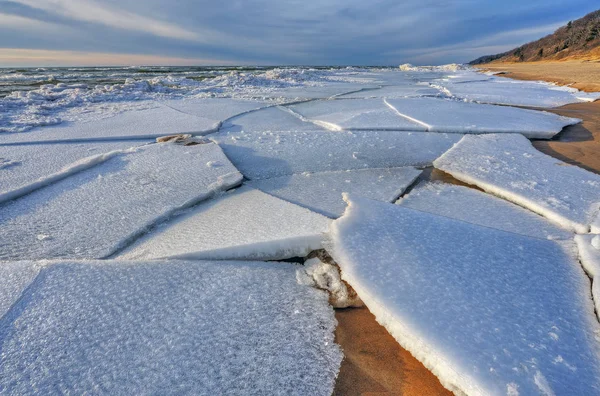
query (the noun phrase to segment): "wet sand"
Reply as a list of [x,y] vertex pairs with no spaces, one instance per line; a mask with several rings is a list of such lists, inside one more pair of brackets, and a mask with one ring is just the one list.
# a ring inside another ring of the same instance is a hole
[[[336,317],[339,323],[336,332],[336,342],[342,347],[345,356],[339,373],[333,395],[395,395],[420,396],[449,395],[453,394],[441,386],[437,378],[430,372],[407,351],[401,348],[389,333],[377,322],[366,307],[355,309],[336,309]],[[582,103],[567,105],[550,111],[561,115],[583,119],[583,123],[566,128],[551,141],[534,140],[533,144],[538,150],[570,164],[580,166],[590,171],[600,174],[600,100],[593,103]],[[423,180],[439,180],[456,184],[463,184],[444,172],[434,169],[427,169],[423,176]]]
[[515,63],[491,63],[474,66],[482,70],[487,71],[507,72],[501,76],[523,80],[541,80],[555,83],[559,85],[569,85],[578,89],[589,92],[600,92],[600,57],[587,60],[550,61]]

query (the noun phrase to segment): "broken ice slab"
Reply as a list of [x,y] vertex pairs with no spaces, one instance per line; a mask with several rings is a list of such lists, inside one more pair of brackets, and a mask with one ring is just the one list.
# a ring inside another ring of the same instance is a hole
[[590,102],[600,98],[600,93],[586,93],[572,88],[555,86],[551,84],[541,82],[512,80],[500,77],[494,77],[489,81],[464,82],[442,81],[436,84],[442,88],[448,90],[450,95],[463,99],[486,103],[547,108],[557,107],[572,103],[585,102]]
[[500,135],[467,135],[450,150],[434,162],[435,167],[466,183],[475,185],[486,191],[524,207],[545,217],[566,229],[581,233],[590,232],[590,225],[598,216],[600,209],[600,176],[578,167],[572,166],[537,151],[526,138],[521,135],[506,134]]
[[7,313],[19,300],[24,292],[34,280],[43,266],[43,263],[37,262],[21,261],[23,262],[0,262],[0,321]]
[[298,116],[284,107],[277,106],[263,109],[253,112],[241,115],[224,122],[221,128],[221,132],[228,132],[232,133],[239,132],[256,132],[279,131],[313,131],[319,128],[307,120],[303,120]]
[[23,195],[105,161],[127,149],[145,144],[145,141],[121,141],[117,142],[102,142],[47,144],[33,144],[13,145],[0,147],[0,203]]
[[89,258],[103,258],[115,252],[156,222],[165,219],[175,211],[192,205],[211,196],[215,192],[224,190],[239,184],[243,178],[224,155],[218,146],[212,143],[188,146],[165,143],[145,146],[126,154],[116,156],[99,165],[76,174],[23,197],[0,206],[0,259]]
[[594,302],[596,309],[596,314],[600,320],[600,282],[597,281],[597,277],[600,273],[600,235],[596,234],[590,234],[586,235],[576,235],[575,238],[579,253],[579,259],[585,270],[592,280],[592,293]]
[[204,134],[217,131],[221,120],[190,115],[165,106],[155,108],[124,112],[105,119],[84,122],[80,121],[74,122],[66,122],[55,126],[39,127],[27,132],[0,134],[0,145],[7,144],[41,142],[73,142],[115,140],[150,139],[167,135],[188,133],[193,134]]
[[311,101],[294,105],[288,107],[295,112],[310,120],[315,124],[334,131],[347,130],[379,130],[402,131],[413,131],[426,130],[422,125],[399,115],[392,109],[381,99],[339,99],[337,100]]
[[217,122],[222,122],[227,120],[232,117],[250,112],[273,105],[272,101],[234,99],[230,98],[196,98],[192,99],[165,100],[158,102],[162,105],[168,108],[176,110],[183,113],[207,119],[215,120]]
[[542,239],[559,240],[571,239],[573,234],[551,223],[543,217],[507,201],[471,188],[438,182],[421,184],[415,188],[407,195],[397,201],[399,205],[417,210],[451,218],[482,226],[488,227]]
[[234,165],[249,179],[261,179],[306,172],[338,171],[343,170],[413,166],[417,167],[428,166],[454,144],[460,140],[461,136],[456,134],[448,134],[412,132],[354,131],[333,132],[329,131],[235,132],[222,131],[209,137],[217,142]]
[[224,194],[215,199],[205,202],[183,214],[156,228],[139,240],[118,257],[125,259],[156,259],[160,258],[207,259],[277,260],[305,256],[312,251],[322,248],[323,233],[327,232],[330,220],[319,214],[248,187],[241,187],[235,191]]
[[228,394],[284,394],[331,395],[343,355],[334,341],[335,317],[324,292],[297,284],[295,277],[296,266],[284,263],[163,261],[157,262],[121,262],[101,261],[48,263],[24,295],[0,321],[0,388],[5,393],[19,395],[64,393],[69,394],[190,394],[205,395]]
[[433,372],[444,386],[458,394],[476,395],[537,394],[598,394],[600,390],[600,352],[596,336],[600,330],[590,297],[590,284],[575,256],[572,242],[548,241],[484,227],[391,204],[350,196],[349,207],[344,216],[332,223],[330,251],[342,270],[342,276],[355,290],[370,310],[398,342]]
[[339,96],[340,99],[357,99],[380,98],[392,98],[411,97],[434,96],[443,96],[444,94],[442,91],[427,84],[408,83],[405,85],[397,85],[385,86],[375,89],[365,89],[360,91]]
[[578,123],[579,119],[564,117],[546,112],[509,107],[474,103],[449,99],[427,98],[402,98],[400,99],[386,99],[386,102],[400,114],[424,126],[428,131],[458,133],[519,133],[529,138],[536,138],[549,139],[561,131],[564,127]]
[[248,184],[267,193],[322,214],[329,217],[335,218],[342,215],[346,207],[345,203],[342,198],[342,193],[346,192],[356,194],[368,198],[391,202],[397,199],[414,180],[421,174],[420,170],[410,167],[402,167],[400,168],[365,169],[329,172],[304,173],[259,180],[249,182]]

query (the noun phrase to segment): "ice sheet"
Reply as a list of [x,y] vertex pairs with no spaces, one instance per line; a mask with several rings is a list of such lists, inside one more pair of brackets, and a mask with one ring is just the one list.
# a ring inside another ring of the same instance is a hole
[[113,253],[154,223],[172,214],[175,210],[189,206],[209,197],[215,192],[237,185],[241,182],[242,177],[227,159],[217,145],[207,144],[186,147],[170,143],[148,145],[135,152],[114,157],[102,164],[79,173],[0,207],[0,259],[39,259],[65,257],[72,258],[103,258]]
[[6,314],[19,300],[26,289],[34,280],[38,274],[43,264],[38,262],[0,262],[0,324],[2,319]]
[[418,121],[430,131],[441,132],[468,133],[520,133],[529,138],[538,138],[549,139],[559,132],[566,126],[576,124],[582,120],[564,117],[552,113],[509,107],[474,103],[448,99],[426,98],[403,98],[401,99],[386,99],[386,103],[409,119]]
[[255,110],[273,105],[273,103],[268,101],[250,100],[243,100],[228,98],[199,98],[195,99],[173,100],[166,100],[158,102],[162,105],[186,114],[222,122],[234,116],[250,112]]
[[231,132],[254,132],[277,131],[313,131],[319,128],[307,120],[303,120],[284,107],[270,107],[261,110],[239,116],[231,119],[223,124],[220,131]]
[[426,96],[444,96],[443,92],[436,88],[423,84],[419,84],[412,82],[407,82],[406,84],[400,85],[383,86],[377,89],[366,89],[361,91],[339,96],[340,98],[349,99],[383,98],[417,97]]
[[437,182],[420,184],[407,195],[397,201],[399,205],[417,210],[451,218],[482,226],[542,239],[559,240],[557,239],[567,240],[573,237],[572,233],[555,226],[544,218],[516,205],[488,194],[466,187]]
[[307,208],[311,210],[333,218],[341,216],[347,206],[342,198],[342,193],[346,192],[356,194],[364,197],[383,201],[392,202],[400,196],[409,185],[420,175],[421,171],[411,167],[403,167],[401,168],[367,169],[331,172],[303,173],[268,179],[258,180],[249,182],[250,185],[272,195]]
[[318,131],[250,132],[234,132],[222,131],[208,137],[220,144],[222,149],[235,166],[249,179],[262,179],[306,172],[338,171],[343,170],[413,166],[428,166],[460,139],[461,135],[453,134],[369,131],[341,132]]
[[127,149],[145,144],[143,141],[121,141],[114,142],[73,143],[55,144],[31,144],[6,146],[0,147],[0,189],[0,203],[23,195],[85,169],[89,168],[105,161]]
[[335,317],[324,292],[296,284],[294,265],[278,263],[216,262],[133,262],[98,261],[80,263],[68,262],[56,263],[44,269],[26,295],[0,322],[0,389],[7,394],[23,395],[42,394],[180,394],[213,395],[224,394],[331,395],[342,358],[339,347],[334,343]]
[[598,394],[600,390],[600,354],[595,336],[600,329],[593,312],[588,280],[576,259],[572,243],[543,240],[483,227],[382,202],[350,197],[349,208],[343,217],[333,222],[331,230],[332,251],[345,279],[355,290],[371,311],[403,347],[409,351],[436,375],[444,386],[458,394],[480,395],[533,394]]
[[434,162],[434,166],[467,183],[476,185],[486,191],[513,202],[545,217],[566,229],[581,233],[589,233],[591,222],[595,220],[600,209],[600,176],[578,167],[569,165],[537,151],[525,137],[511,134],[493,135],[467,135],[455,146]]
[[512,80],[500,77],[494,77],[489,81],[459,82],[455,83],[451,80],[432,85],[447,89],[453,96],[478,102],[500,104],[549,108],[562,106],[570,103],[589,102],[599,98],[600,93],[585,93],[572,88],[555,86],[548,83],[528,81],[522,81]]
[[208,118],[191,115],[163,106],[137,111],[129,111],[118,114],[112,117],[94,121],[84,122],[70,122],[52,126],[37,128],[27,132],[0,134],[0,144],[31,142],[95,141],[110,140],[146,139],[181,133],[204,134],[216,131],[220,124],[220,120],[215,118]]
[[311,251],[322,248],[321,242],[330,222],[328,218],[254,189],[245,186],[204,203],[158,227],[135,243],[119,257],[126,259],[154,259],[161,258],[274,260],[307,256]]
[[426,130],[423,126],[404,117],[399,116],[393,109],[390,109],[382,99],[339,99],[336,100],[312,101],[289,106],[288,107],[318,125],[334,131],[347,130],[379,130],[402,131],[413,131]]

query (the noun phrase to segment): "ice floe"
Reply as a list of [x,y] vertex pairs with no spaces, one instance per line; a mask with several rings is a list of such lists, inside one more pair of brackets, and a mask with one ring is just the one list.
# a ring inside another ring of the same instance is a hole
[[414,180],[420,175],[421,171],[411,167],[400,167],[402,168],[365,169],[330,172],[304,173],[259,180],[251,181],[248,184],[267,193],[307,208],[311,210],[333,218],[341,216],[347,206],[341,197],[344,192],[355,194],[368,198],[391,202],[397,199]]
[[408,194],[399,200],[397,204],[417,210],[451,218],[482,226],[538,238],[556,240],[560,239],[567,240],[573,237],[572,233],[550,223],[547,219],[509,202],[471,188],[438,182],[420,184]]
[[308,120],[304,120],[300,117],[284,107],[277,106],[263,109],[235,117],[223,123],[220,131],[231,132],[256,132],[279,131],[313,131],[318,128]]
[[234,116],[254,111],[265,107],[272,106],[273,102],[253,100],[243,100],[228,98],[199,98],[197,99],[171,100],[166,100],[158,102],[162,105],[186,114],[192,115],[203,118],[222,122]]
[[392,109],[390,109],[382,99],[340,99],[336,100],[313,101],[290,106],[288,107],[318,125],[334,131],[349,130],[380,130],[403,131],[413,131],[426,130],[421,124],[400,116]]
[[263,179],[305,172],[337,171],[370,168],[382,168],[412,166],[428,166],[454,144],[460,140],[461,136],[456,134],[449,134],[414,132],[364,131],[344,131],[338,132],[324,131],[240,132],[221,131],[208,137],[219,144],[232,163],[249,179]]
[[571,166],[536,150],[526,138],[521,135],[506,134],[500,135],[467,135],[451,149],[433,163],[435,167],[450,174],[459,180],[479,187],[488,192],[513,202],[543,216],[565,228],[580,233],[589,233],[591,223],[597,220],[600,209],[600,176],[575,166]]
[[585,102],[590,102],[600,98],[600,93],[586,93],[570,87],[561,87],[542,82],[512,80],[500,77],[493,77],[491,80],[468,82],[455,81],[451,79],[432,85],[449,91],[452,96],[484,103],[550,108],[562,106],[570,103]]
[[143,237],[118,257],[125,259],[154,259],[161,258],[275,260],[307,256],[311,251],[322,248],[323,233],[327,232],[330,220],[326,217],[257,190],[245,186],[204,203],[162,225]]
[[0,155],[4,158],[0,158],[0,203],[16,198],[42,187],[103,162],[117,155],[130,148],[146,144],[142,141],[121,141],[114,142],[73,143],[55,144],[36,144],[14,145],[0,147]]
[[165,106],[137,111],[129,111],[121,113],[109,118],[86,122],[67,122],[59,125],[37,128],[27,132],[4,134],[0,134],[0,144],[31,142],[97,141],[110,140],[145,139],[180,133],[204,134],[216,131],[220,125],[220,120],[215,118],[206,118],[187,114]]
[[239,262],[133,262],[93,261],[89,262],[58,262],[47,265],[23,297],[0,321],[0,388],[4,393],[21,395],[66,393],[71,394],[99,393],[104,394],[185,394],[214,395],[218,394],[331,395],[343,355],[334,341],[335,317],[324,292],[297,284],[293,265],[279,263]]
[[427,84],[421,84],[410,81],[400,85],[396,85],[384,86],[377,88],[363,89],[363,90],[339,96],[339,98],[348,99],[388,98],[412,97],[433,96],[444,96],[444,93],[440,90]]
[[217,145],[211,143],[189,146],[165,143],[145,146],[127,154],[115,156],[102,164],[76,174],[23,197],[0,206],[0,259],[39,259],[64,257],[73,258],[103,258],[115,252],[150,226],[170,215],[176,210],[189,206],[209,197],[214,193],[240,184],[242,176],[230,163]]
[[330,251],[341,268],[343,277],[396,340],[434,373],[445,387],[459,394],[478,395],[528,394],[596,394],[600,392],[600,354],[596,337],[600,329],[593,312],[588,280],[576,259],[572,243],[543,240],[480,226],[399,206],[356,197],[348,197],[349,207],[344,216],[332,223]]
[[551,113],[503,106],[499,106],[454,100],[430,98],[403,98],[401,99],[386,99],[386,102],[400,114],[422,125],[429,131],[463,133],[520,133],[529,138],[540,138],[549,139],[558,133],[566,126],[576,124],[582,120],[560,116]]
[[592,280],[592,294],[596,309],[596,314],[600,320],[600,282],[597,281],[597,277],[600,273],[600,234],[589,234],[587,235],[576,235],[575,239],[579,252],[579,259],[585,270]]

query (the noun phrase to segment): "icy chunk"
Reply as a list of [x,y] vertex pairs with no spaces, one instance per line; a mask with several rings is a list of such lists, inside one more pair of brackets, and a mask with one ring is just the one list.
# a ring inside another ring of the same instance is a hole
[[0,322],[14,304],[18,302],[22,295],[24,290],[33,282],[42,267],[42,263],[28,262],[0,262]]
[[51,264],[27,291],[26,299],[0,321],[0,389],[7,394],[182,394],[210,395],[227,394],[274,394],[331,395],[343,355],[334,341],[335,317],[324,292],[296,284],[294,266],[280,263],[236,262],[133,262],[95,261],[79,263],[67,262]]
[[31,142],[99,141],[108,140],[150,139],[166,135],[189,133],[194,134],[203,134],[216,131],[220,124],[220,120],[189,115],[162,105],[161,107],[136,111],[130,111],[118,114],[112,117],[95,121],[83,122],[68,122],[53,126],[37,128],[27,132],[6,134],[0,134],[0,144]]
[[302,268],[297,269],[296,276],[298,283],[327,291],[329,294],[329,302],[335,308],[360,307],[364,305],[360,299],[347,283],[342,280],[340,275],[339,268],[331,264],[323,262],[318,258],[313,258],[306,261]]
[[470,82],[456,82],[450,81],[438,83],[440,86],[448,90],[453,96],[478,102],[509,105],[527,106],[549,108],[562,106],[570,103],[587,102],[600,98],[600,93],[585,93],[569,87],[560,87],[541,82],[511,80],[494,76],[491,80]]
[[231,119],[223,124],[221,130],[228,132],[254,132],[277,131],[315,131],[315,125],[307,120],[305,121],[284,107],[277,107],[266,108]]
[[480,104],[454,100],[430,98],[404,98],[402,99],[386,99],[386,102],[401,114],[411,120],[415,120],[425,126],[428,131],[458,133],[520,133],[529,138],[540,138],[549,139],[559,132],[566,126],[578,123],[579,119],[564,117],[550,113],[503,106]]
[[[194,204],[209,197],[214,193],[240,184],[242,177],[226,158],[218,146],[213,143],[189,146],[166,143],[149,145],[129,154],[114,157],[102,164],[79,173],[0,207],[0,259],[37,259],[63,257],[76,258],[103,258],[115,252],[153,224],[171,215],[174,211]],[[205,165],[210,161],[217,161],[222,165],[215,167]]]
[[452,134],[368,131],[344,132],[316,131],[252,132],[231,132],[223,131],[209,137],[219,143],[225,153],[235,166],[249,179],[261,179],[306,172],[336,171],[369,168],[380,168],[414,166],[428,166],[460,139],[460,135]]
[[493,229],[377,201],[350,197],[348,209],[343,217],[333,222],[331,230],[332,252],[342,271],[342,276],[355,290],[367,306],[402,346],[408,350],[437,376],[445,387],[459,394],[478,395],[505,395],[508,389],[517,389],[520,394],[597,394],[600,390],[600,353],[595,335],[600,329],[593,312],[588,281],[574,255],[572,243],[548,241]]
[[347,130],[380,130],[403,131],[411,131],[426,130],[423,126],[404,117],[399,116],[394,110],[389,108],[382,99],[340,99],[338,100],[312,101],[290,106],[288,107],[318,125],[334,131]]
[[580,233],[590,232],[590,224],[596,217],[600,208],[600,177],[579,167],[571,166],[536,150],[526,138],[520,135],[495,135],[467,135],[450,150],[434,162],[434,166],[467,183],[476,185],[486,191],[513,202],[546,217],[564,228]]
[[368,198],[391,202],[397,199],[404,191],[420,175],[421,171],[411,167],[403,167],[401,168],[367,169],[331,172],[305,173],[253,181],[249,182],[250,185],[267,193],[333,218],[341,216],[347,206],[342,198],[342,193],[346,192],[356,194]]
[[0,159],[0,203],[23,195],[73,174],[101,163],[129,148],[139,146],[145,143],[138,141],[124,141],[122,142],[66,143],[62,144],[35,144],[13,145],[0,147],[0,152],[3,158]]
[[544,218],[509,202],[470,188],[438,182],[421,184],[404,197],[398,200],[397,204],[413,209],[459,220],[474,224],[532,237],[553,240],[564,240],[573,238],[571,233],[555,226]]
[[163,224],[142,238],[124,252],[120,257],[124,259],[154,259],[161,258],[274,260],[305,256],[312,251],[322,248],[323,233],[327,232],[330,220],[321,215],[248,187],[241,187],[239,189],[202,204],[170,222]]

